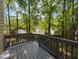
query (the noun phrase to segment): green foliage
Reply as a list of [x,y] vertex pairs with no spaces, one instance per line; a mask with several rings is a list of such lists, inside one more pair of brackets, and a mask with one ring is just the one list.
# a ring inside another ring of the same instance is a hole
[[[57,35],[60,34],[61,35],[62,34],[62,30],[64,30],[64,33],[63,33],[66,36],[68,34],[70,35],[69,33],[72,33],[73,32],[73,34],[75,35],[75,32],[77,30],[77,13],[78,13],[78,3],[77,2],[74,2],[74,4],[73,4],[73,1],[69,1],[69,0],[30,0],[30,1],[28,1],[27,0],[25,1],[25,0],[16,0],[16,1],[14,1],[15,2],[19,5],[19,7],[17,7],[13,4],[14,7],[11,8],[15,8],[14,10],[16,10],[17,11],[17,8],[18,8],[18,12],[19,12],[20,16],[19,16],[20,19],[19,19],[19,28],[23,28],[24,30],[28,31],[28,29],[29,27],[28,27],[28,24],[29,24],[29,9],[28,8],[29,7],[29,3],[30,3],[30,24],[31,24],[31,32],[34,32],[36,30],[36,27],[39,27],[42,32],[47,32],[48,31],[48,22],[50,20],[50,26],[51,26],[51,28],[53,28],[54,31],[56,35],[57,34]],[[12,29],[15,29],[16,28],[16,18],[11,20],[12,23]],[[7,2],[12,3],[13,2],[13,0],[7,0]],[[63,23],[64,27],[62,28],[62,21],[65,22]],[[12,4],[10,6],[12,6]],[[54,15],[52,15],[54,13]],[[64,2],[64,1],[66,1]],[[22,9],[20,10],[20,9]],[[63,28],[65,28],[63,29]],[[16,7],[16,8],[15,7]],[[71,31],[72,30],[72,31]],[[68,33],[67,33],[68,32]]]

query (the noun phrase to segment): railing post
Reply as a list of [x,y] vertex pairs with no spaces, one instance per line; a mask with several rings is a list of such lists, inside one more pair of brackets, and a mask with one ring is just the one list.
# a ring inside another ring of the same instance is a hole
[[56,59],[62,59],[61,55],[60,54],[59,47],[60,49],[59,44],[59,42],[57,40],[56,44],[57,42],[56,48],[57,56],[56,54]]
[[[11,24],[10,17],[10,13],[8,12],[10,12],[9,8],[10,10],[10,6],[9,5],[11,4],[7,3],[8,14],[9,26],[9,34],[11,34]],[[10,37],[9,39],[9,42],[8,42],[10,46]]]
[[16,21],[17,23],[16,32],[17,30],[16,34],[17,34],[16,38],[16,42],[19,43],[18,34],[18,12],[17,10],[16,17]]
[[40,35],[38,39],[39,41],[39,47],[41,42],[40,39],[41,41],[40,37]]
[[68,59],[68,45],[66,43],[66,54],[65,59]]

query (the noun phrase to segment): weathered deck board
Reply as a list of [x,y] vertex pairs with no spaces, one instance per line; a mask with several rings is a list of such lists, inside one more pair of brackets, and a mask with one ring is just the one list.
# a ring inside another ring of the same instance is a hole
[[[50,55],[50,54],[40,47],[39,46],[37,42],[36,41],[32,41],[32,42],[23,43],[9,48],[7,49],[8,53],[8,56],[4,58],[2,59],[6,59],[5,58],[8,59],[56,59]],[[3,54],[3,56],[4,56],[4,55]]]

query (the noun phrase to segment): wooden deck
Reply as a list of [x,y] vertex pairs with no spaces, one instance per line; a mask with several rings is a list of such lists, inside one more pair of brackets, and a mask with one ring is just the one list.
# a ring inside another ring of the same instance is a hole
[[50,55],[50,54],[40,47],[39,46],[37,42],[36,41],[32,41],[30,42],[24,43],[14,46],[11,47],[7,49],[7,51],[1,55],[0,54],[0,59],[56,59]]

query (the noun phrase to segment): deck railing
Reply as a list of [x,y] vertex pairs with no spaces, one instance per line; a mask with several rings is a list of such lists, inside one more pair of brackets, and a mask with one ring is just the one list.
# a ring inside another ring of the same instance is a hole
[[77,59],[78,58],[77,56],[78,52],[77,54],[78,50],[77,51],[78,47],[76,46],[78,46],[78,42],[76,41],[71,40],[57,37],[51,36],[41,36],[41,41],[40,39],[41,43],[40,45],[42,46],[42,47],[53,55],[58,59]]
[[16,34],[14,35],[5,35],[4,38],[5,40],[4,41],[5,45],[4,43],[5,47],[6,48],[7,48],[14,45],[29,41],[36,40],[37,40],[38,43],[39,41],[39,46],[43,48],[47,51],[52,55],[55,56],[56,59],[78,59],[78,43],[79,42],[68,39],[61,38],[53,36],[50,36],[38,34],[17,34],[19,35]]

